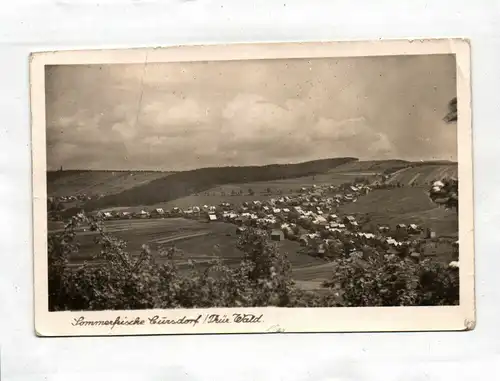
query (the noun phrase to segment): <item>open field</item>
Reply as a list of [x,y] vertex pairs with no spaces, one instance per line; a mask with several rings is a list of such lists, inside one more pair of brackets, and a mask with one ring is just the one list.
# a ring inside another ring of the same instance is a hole
[[394,226],[400,223],[408,224],[413,223],[433,229],[440,236],[458,236],[458,219],[455,211],[447,210],[438,206],[430,200],[426,193],[427,188],[419,187],[403,187],[390,189],[376,190],[361,198],[355,203],[341,205],[337,211],[342,214],[369,214],[372,224],[381,224]]
[[[177,263],[182,266],[186,264],[189,259],[201,264],[206,263],[216,256],[221,258],[229,265],[240,263],[242,254],[236,247],[237,238],[235,225],[220,222],[212,223],[206,223],[179,218],[166,219],[115,221],[107,221],[106,226],[107,231],[127,242],[127,250],[133,254],[138,254],[143,244],[148,244],[152,250],[152,254],[160,260],[160,250],[174,246],[181,251],[177,258]],[[312,287],[331,277],[332,269],[331,265],[322,260],[301,253],[301,248],[298,243],[286,240],[277,243],[282,251],[286,253],[292,265],[294,277],[298,281],[305,282],[305,287]],[[75,264],[93,260],[93,255],[99,252],[99,247],[94,243],[95,233],[79,230],[77,238],[80,243],[80,252],[73,257],[71,262]],[[55,232],[60,231],[62,223],[50,222],[48,231]]]
[[126,171],[125,171],[64,171],[60,172],[49,172],[47,178],[48,196],[63,196],[81,194],[98,194],[109,195],[119,193],[127,189],[146,184],[153,180],[168,176],[169,172]]

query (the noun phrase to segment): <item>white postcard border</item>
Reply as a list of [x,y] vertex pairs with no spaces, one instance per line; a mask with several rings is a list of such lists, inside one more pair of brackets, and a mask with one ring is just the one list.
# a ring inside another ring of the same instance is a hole
[[[470,77],[470,43],[463,39],[415,39],[406,40],[351,41],[288,43],[263,43],[100,50],[46,52],[34,53],[30,56],[30,72],[32,143],[34,286],[35,331],[38,336],[87,336],[218,333],[311,332],[441,331],[472,330],[475,325],[474,242],[471,82]],[[45,65],[175,62],[232,60],[339,57],[394,55],[406,55],[411,54],[455,54],[457,63],[458,129],[458,166],[459,178],[460,306],[426,307],[286,308],[267,307],[263,308],[200,309],[118,311],[48,312],[47,252],[47,214],[45,90]],[[254,314],[258,322],[237,322],[237,315],[245,313]],[[226,315],[229,323],[208,323],[211,314]],[[149,324],[153,316],[179,322],[179,324]],[[104,320],[115,322],[108,325],[89,325],[77,323]],[[119,324],[132,321],[136,324]]]

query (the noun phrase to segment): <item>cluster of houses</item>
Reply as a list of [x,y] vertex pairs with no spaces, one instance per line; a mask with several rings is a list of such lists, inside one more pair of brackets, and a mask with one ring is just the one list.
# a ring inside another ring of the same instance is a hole
[[79,202],[83,202],[88,201],[102,197],[104,195],[91,195],[84,193],[79,194],[66,196],[59,196],[49,197],[49,201],[54,202],[64,203]]
[[[300,194],[245,202],[240,205],[235,205],[225,202],[217,206],[209,205],[195,206],[185,209],[175,207],[170,210],[155,208],[149,211],[143,209],[137,212],[116,211],[98,212],[103,219],[144,218],[157,218],[180,217],[203,220],[209,223],[220,222],[233,223],[236,228],[236,234],[240,234],[250,227],[258,228],[269,232],[271,240],[276,241],[291,240],[298,241],[309,254],[327,257],[339,252],[348,252],[353,254],[366,256],[369,248],[394,254],[404,252],[416,259],[419,255],[419,239],[414,238],[424,230],[416,224],[399,224],[393,229],[388,226],[379,226],[375,232],[362,232],[360,222],[353,215],[340,216],[336,214],[338,206],[345,203],[356,202],[358,198],[369,193],[374,188],[364,184],[350,184],[337,187],[327,185],[302,188]],[[405,231],[406,240],[401,241],[390,236],[390,232],[400,232]],[[427,238],[435,238],[435,232],[427,231]]]
[[[284,196],[263,201],[257,200],[250,202],[245,202],[239,206],[224,202],[217,206],[209,205],[195,206],[185,209],[175,207],[170,210],[166,210],[162,208],[156,208],[149,210],[143,209],[137,212],[119,211],[99,211],[98,215],[105,219],[150,218],[184,217],[189,218],[204,218],[210,221],[226,220],[254,220],[267,225],[275,223],[279,219],[286,219],[289,214],[300,215],[305,219],[313,219],[314,223],[326,224],[327,220],[323,217],[324,211],[329,211],[344,203],[356,202],[358,197],[371,191],[370,187],[363,185],[356,186],[352,185],[347,188],[349,192],[341,192],[339,187],[327,186],[319,187],[314,185],[309,188],[302,188],[300,194],[295,196]],[[335,191],[339,192],[329,197],[325,197],[325,193]]]

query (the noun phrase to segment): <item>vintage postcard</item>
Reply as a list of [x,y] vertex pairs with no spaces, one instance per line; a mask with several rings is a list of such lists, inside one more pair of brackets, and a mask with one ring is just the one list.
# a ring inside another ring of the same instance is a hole
[[468,330],[475,327],[470,43],[461,39],[363,41],[189,46],[146,49],[40,52],[30,56],[33,171],[35,328],[39,336],[129,335],[160,334]]

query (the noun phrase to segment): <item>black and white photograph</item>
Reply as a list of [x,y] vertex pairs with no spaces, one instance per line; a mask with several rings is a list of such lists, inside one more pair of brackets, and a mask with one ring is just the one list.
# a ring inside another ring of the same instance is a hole
[[[166,333],[285,332],[469,329],[474,325],[474,293],[470,98],[467,42],[455,41],[451,48],[445,39],[416,42],[394,41],[318,44],[286,44],[266,45],[198,47],[146,50],[43,53],[32,57],[32,88],[36,322],[39,335],[66,335]],[[145,320],[138,328],[133,321]]]

